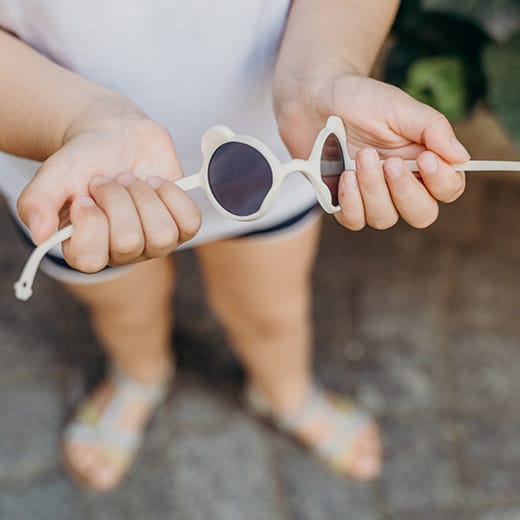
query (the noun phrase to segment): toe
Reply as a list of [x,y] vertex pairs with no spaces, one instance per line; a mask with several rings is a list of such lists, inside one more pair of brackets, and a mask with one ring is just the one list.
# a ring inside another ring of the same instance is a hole
[[346,472],[355,479],[364,481],[375,479],[381,474],[382,466],[381,446],[378,428],[374,423],[359,431],[358,438],[354,443],[350,457],[350,461],[347,465]]

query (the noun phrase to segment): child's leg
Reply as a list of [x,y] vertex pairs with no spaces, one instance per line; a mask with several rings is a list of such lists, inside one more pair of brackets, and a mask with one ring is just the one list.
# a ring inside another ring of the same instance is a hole
[[[127,274],[108,282],[94,285],[67,285],[68,289],[88,307],[94,329],[110,361],[124,373],[145,384],[151,384],[163,381],[173,372],[170,342],[172,323],[170,304],[174,280],[172,259],[162,258],[135,265]],[[110,451],[103,443],[88,441],[71,436],[65,439],[65,455],[74,472],[95,488],[108,489],[118,483],[126,471],[126,464],[118,464]],[[140,433],[147,423],[153,408],[137,395],[125,402],[121,416],[121,429],[133,433]],[[113,394],[113,384],[105,380],[87,399],[82,408],[95,409],[94,415],[100,415],[108,404]]]
[[[285,414],[297,410],[303,403],[312,380],[311,361],[311,310],[310,277],[319,237],[319,224],[315,223],[286,238],[250,238],[222,241],[199,247],[198,252],[205,275],[209,301],[229,333],[234,348],[247,369],[250,381],[269,401],[275,413]],[[354,478],[370,478],[379,472],[381,453],[379,436],[376,426],[372,423],[360,430],[350,447],[350,454],[343,470]],[[296,436],[311,446],[318,443],[330,434],[333,427],[327,417],[316,414],[312,420],[306,422]]]

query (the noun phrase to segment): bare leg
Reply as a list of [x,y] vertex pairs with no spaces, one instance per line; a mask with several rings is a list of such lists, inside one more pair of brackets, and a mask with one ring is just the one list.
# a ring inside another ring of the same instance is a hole
[[[303,401],[311,383],[311,310],[310,277],[319,237],[319,224],[316,223],[284,238],[243,239],[222,241],[199,247],[198,252],[204,272],[209,301],[226,328],[234,348],[248,371],[250,382],[267,397],[274,411],[282,413],[297,410]],[[371,478],[379,472],[380,456],[380,442],[376,426],[372,424],[359,431],[359,437],[354,448],[355,457],[346,470],[349,475],[360,479]],[[318,417],[299,431],[299,438],[312,446],[330,433],[331,425]]]
[[[111,362],[128,375],[142,383],[152,383],[164,380],[173,370],[172,365],[170,341],[172,325],[172,314],[170,309],[171,293],[173,289],[174,275],[171,259],[162,258],[135,265],[127,274],[108,282],[94,285],[67,285],[68,289],[88,307],[94,329]],[[115,466],[103,445],[81,441],[65,442],[65,455],[74,472],[94,488],[109,489],[119,482],[128,468]],[[123,415],[121,428],[133,432],[143,430],[153,410],[143,402],[136,400]],[[87,401],[99,410],[103,410],[113,394],[113,385],[107,381],[100,384]]]

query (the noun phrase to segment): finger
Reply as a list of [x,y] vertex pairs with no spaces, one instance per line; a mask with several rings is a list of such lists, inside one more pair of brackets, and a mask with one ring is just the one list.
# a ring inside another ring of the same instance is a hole
[[402,218],[412,226],[418,228],[424,228],[430,225],[437,219],[439,210],[437,203],[422,183],[417,179],[400,158],[390,158],[385,162],[384,167],[385,176],[389,187],[394,204]]
[[154,189],[173,218],[177,226],[179,234],[178,240],[179,244],[187,241],[194,237],[200,229],[201,223],[201,214],[199,209],[190,197],[180,188],[175,183],[156,177],[150,177],[147,181],[150,186]]
[[357,171],[357,176],[365,210],[366,221],[371,227],[381,230],[390,228],[397,223],[399,216],[395,208],[386,183],[384,174],[379,157],[376,151],[372,149],[364,149],[359,152],[356,157]]
[[117,181],[124,186],[132,198],[139,216],[144,234],[145,242],[144,255],[148,258],[153,258],[166,255],[178,246],[179,232],[175,221],[153,188],[147,183],[138,179],[134,176],[130,174],[118,176]]
[[464,172],[459,172],[454,170],[451,165],[447,163],[435,154],[431,152],[425,152],[418,157],[417,162],[424,183],[432,195],[438,200],[445,202],[451,202],[457,199],[463,193],[466,184]]
[[53,156],[46,161],[38,170],[33,178],[28,184],[20,196],[17,203],[17,211],[23,223],[28,226],[34,241],[38,244],[49,238],[57,229],[59,221],[59,211],[68,199],[62,176],[61,161]]
[[336,219],[341,225],[353,231],[358,231],[364,228],[366,224],[363,202],[357,179],[356,172],[350,170],[344,172],[340,179],[338,193],[338,199],[341,210],[334,215]]
[[89,188],[93,199],[106,215],[108,220],[110,233],[110,265],[116,266],[131,263],[141,255],[145,247],[145,240],[138,212],[131,196],[125,188],[110,178],[98,176],[91,181]]
[[398,129],[403,136],[417,143],[424,144],[426,148],[442,157],[446,162],[454,164],[460,164],[470,160],[470,155],[465,148],[456,137],[452,127],[447,118],[443,115],[427,105],[419,102],[415,100],[403,92],[402,94],[408,98],[400,105]]
[[64,257],[71,267],[86,273],[94,273],[100,271],[108,264],[109,256],[108,252],[109,236],[108,222],[106,216],[90,197],[82,196],[73,200],[70,209],[70,220],[74,227],[73,233],[70,239],[64,242],[62,246]]

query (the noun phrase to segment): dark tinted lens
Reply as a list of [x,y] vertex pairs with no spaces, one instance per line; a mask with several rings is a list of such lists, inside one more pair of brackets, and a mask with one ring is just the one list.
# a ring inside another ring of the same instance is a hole
[[345,165],[343,153],[338,139],[334,134],[330,134],[324,144],[321,159],[321,175],[322,179],[328,187],[332,196],[332,202],[336,207],[338,204],[338,188],[340,176],[345,169]]
[[213,194],[218,202],[228,211],[238,216],[246,216],[251,215],[258,211],[271,187],[273,178],[271,167],[263,155],[251,146],[236,142],[230,142],[222,145],[215,151],[210,161],[208,169],[209,184]]

